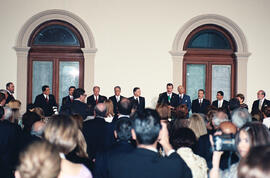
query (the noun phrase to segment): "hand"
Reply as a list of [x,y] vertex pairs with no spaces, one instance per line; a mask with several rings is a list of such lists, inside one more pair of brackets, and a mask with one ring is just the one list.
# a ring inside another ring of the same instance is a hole
[[165,122],[161,122],[161,125],[162,127],[160,131],[159,138],[159,142],[163,148],[166,154],[171,150],[173,150],[173,149],[169,141],[169,135],[167,127],[167,124]]

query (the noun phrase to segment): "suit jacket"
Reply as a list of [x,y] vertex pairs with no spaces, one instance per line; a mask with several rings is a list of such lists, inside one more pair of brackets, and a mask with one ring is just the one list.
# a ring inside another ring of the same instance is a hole
[[109,130],[109,127],[110,123],[105,122],[104,118],[102,118],[96,117],[96,118],[84,122],[83,125],[83,129],[82,131],[86,141],[87,145],[87,152],[89,156],[90,160],[91,160],[96,157],[95,156],[97,152],[101,152],[106,150],[106,149],[110,147],[108,139],[110,139],[113,134],[113,130]]
[[172,96],[170,102],[168,100],[167,92],[163,92],[165,93],[162,93],[159,95],[158,102],[156,103],[161,104],[167,104],[171,106],[176,107],[178,102],[178,95],[174,93],[172,93]]
[[199,101],[200,100],[196,99],[192,101],[192,113],[201,113],[206,114],[207,110],[207,108],[210,104],[210,101],[206,99],[203,99],[203,101],[201,105],[200,106]]
[[[222,107],[220,108],[224,109],[228,114],[229,110],[229,102],[225,100],[223,100]],[[218,107],[218,100],[216,100],[212,102],[212,105],[216,107],[217,109]]]
[[14,96],[12,95],[8,92],[7,91],[8,96],[6,100],[6,104],[8,104],[10,101],[15,100]]
[[[92,96],[87,97],[87,104],[90,108],[91,112],[91,115],[94,115],[94,108],[96,105],[96,101],[94,97],[94,95],[90,95]],[[98,103],[102,103],[106,101],[107,99],[107,97],[100,95],[99,95],[98,99]]]
[[82,119],[86,119],[86,117],[91,115],[91,112],[89,106],[85,103],[78,100],[75,100],[71,103],[66,104],[65,110],[61,110],[64,112],[62,114],[72,115],[73,114],[79,114],[84,118]]
[[129,98],[130,102],[131,102],[132,108],[136,109],[137,112],[143,112],[145,108],[145,98],[140,96],[139,98],[139,102],[133,98],[135,97],[133,96]]
[[167,178],[165,177],[172,178],[186,178],[193,177],[190,170],[182,159],[176,152],[172,153],[169,157],[162,157],[157,153],[153,151],[146,149],[141,148],[137,148],[133,152],[124,155],[120,157],[116,157],[110,160],[108,167],[109,171],[109,177],[112,178],[139,178],[137,177],[144,178]]
[[130,143],[132,142],[126,141],[117,141],[108,151],[104,152],[97,153],[95,161],[95,169],[93,173],[95,178],[108,178],[109,176],[108,164],[112,158],[113,159],[115,157],[121,157],[122,154],[132,152],[135,148],[135,146]]
[[[259,100],[256,100],[253,102],[251,114],[252,113],[259,111]],[[264,101],[262,105],[261,111],[263,112],[265,108],[265,107],[270,106],[270,101],[266,99],[264,99]]]
[[119,112],[119,106],[120,102],[124,97],[120,95],[120,99],[118,103],[115,96],[116,95],[109,97],[109,101],[110,99],[113,103],[114,109],[114,114],[118,114]]
[[36,96],[35,101],[34,103],[35,107],[39,107],[43,109],[45,116],[49,116],[53,115],[54,111],[53,113],[53,106],[56,106],[57,107],[56,101],[54,95],[50,94],[49,95],[49,99],[48,103],[47,103],[45,98],[43,94],[39,94],[41,95]]
[[191,109],[191,103],[190,96],[189,96],[185,94],[184,93],[182,100],[178,94],[177,97],[178,95],[177,100],[177,106],[182,105],[180,104],[184,104],[188,107],[188,111],[192,110]]
[[69,95],[62,98],[62,105],[60,111],[64,110],[67,106],[68,105],[72,103],[73,101],[72,102]]

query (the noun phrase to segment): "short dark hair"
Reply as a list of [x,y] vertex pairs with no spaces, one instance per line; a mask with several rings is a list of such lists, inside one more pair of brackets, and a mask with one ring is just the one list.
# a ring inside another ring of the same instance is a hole
[[5,95],[4,93],[0,93],[0,102],[2,102],[5,98],[6,100]]
[[74,99],[79,98],[80,98],[81,95],[84,95],[85,91],[85,90],[81,88],[77,88],[77,90],[76,88],[73,95]]
[[194,133],[190,128],[186,128],[182,127],[175,130],[174,131],[172,134],[171,138],[170,138],[172,145],[174,148],[176,150],[181,147],[188,147],[192,149],[193,150],[195,149],[196,141],[197,143],[196,135]]
[[70,85],[69,90],[72,88],[76,89],[76,87],[75,86],[71,86]]
[[130,119],[126,118],[119,118],[121,119],[117,120],[115,130],[117,134],[117,139],[121,140],[126,141],[130,139],[131,139],[131,135],[132,123]]
[[232,111],[236,109],[240,108],[240,102],[237,98],[233,98],[229,100],[229,110]]
[[42,92],[46,91],[47,90],[45,89],[50,87],[47,85],[43,85],[42,88]]
[[266,96],[266,92],[263,90],[261,90],[262,95]]
[[139,89],[141,88],[137,87],[134,87],[133,92],[134,93]]
[[0,120],[4,115],[4,109],[1,105],[0,108]]
[[120,89],[121,92],[121,87],[120,86],[116,86],[115,85],[114,90],[117,88]]
[[265,116],[270,117],[270,106],[269,106],[265,107],[265,108],[263,112],[265,115]]
[[217,94],[221,94],[219,95],[224,96],[224,92],[222,91],[218,91]]
[[245,158],[241,159],[238,168],[238,177],[241,178],[261,178],[268,177],[270,173],[270,166],[269,161],[270,163],[270,149],[269,145],[264,145],[262,146],[258,146],[250,149],[249,153]]
[[134,117],[133,127],[135,131],[136,135],[137,142],[140,144],[149,145],[153,144],[156,142],[159,135],[160,129],[161,129],[160,118],[158,114],[155,110],[151,109],[144,109],[146,110],[136,115],[136,117]]
[[235,96],[238,97],[242,99],[244,102],[245,98],[244,95],[240,93]]
[[205,91],[203,89],[199,89],[198,92],[200,91],[204,92],[202,93],[205,94]]
[[167,86],[172,86],[173,88],[173,84],[171,83],[166,83],[168,84],[165,86],[169,87]]
[[127,99],[125,98],[121,100],[119,106],[119,113],[123,115],[130,115],[131,113],[132,106],[130,101]]
[[29,133],[31,132],[32,126],[36,121],[40,121],[41,119],[41,118],[37,113],[28,111],[22,116],[22,122],[24,126],[23,130],[24,130]]
[[8,87],[12,84],[14,84],[12,82],[8,82],[6,85],[6,89],[8,89]]

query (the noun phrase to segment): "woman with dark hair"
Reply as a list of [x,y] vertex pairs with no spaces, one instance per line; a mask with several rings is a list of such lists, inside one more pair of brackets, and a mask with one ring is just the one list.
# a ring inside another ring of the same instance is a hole
[[245,98],[243,94],[240,93],[236,95],[236,98],[239,100],[240,104],[241,109],[242,108],[246,108],[248,111],[248,105],[244,103]]
[[[268,129],[262,123],[258,122],[251,122],[253,123],[248,123],[243,126],[238,132],[236,135],[236,144],[237,150],[240,156],[240,161],[243,157],[244,159],[248,154],[251,148],[258,146],[266,145],[270,144],[270,133]],[[238,163],[233,164],[230,168],[223,171],[219,170],[219,166],[220,158],[223,153],[223,152],[214,151],[213,156],[213,167],[210,172],[210,178],[217,178],[221,177],[222,178],[224,177],[237,178],[237,173]]]
[[194,151],[196,146],[197,139],[194,133],[191,129],[187,128],[178,128],[178,129],[174,131],[171,137],[171,141],[172,145],[177,152],[186,163],[190,169],[192,173],[193,178],[207,178],[207,165],[205,159],[195,154],[194,155]]
[[266,146],[260,146],[252,148],[249,153],[248,156],[240,161],[238,169],[238,178],[265,178],[269,177],[270,173],[270,163],[269,165],[270,159],[270,146],[268,145]]

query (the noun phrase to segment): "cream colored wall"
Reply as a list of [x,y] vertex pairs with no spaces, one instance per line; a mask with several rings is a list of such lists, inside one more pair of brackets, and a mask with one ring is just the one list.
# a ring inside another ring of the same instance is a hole
[[[95,58],[95,84],[100,85],[102,94],[109,96],[113,94],[113,86],[118,85],[122,86],[122,94],[129,97],[132,93],[132,87],[139,86],[142,90],[142,95],[146,97],[146,106],[153,106],[159,93],[164,91],[166,83],[172,81],[172,60],[171,56],[168,52],[171,48],[175,36],[177,32],[185,22],[196,16],[204,14],[219,14],[228,18],[235,22],[241,28],[245,35],[249,46],[249,50],[252,54],[249,59],[248,64],[248,74],[247,101],[249,105],[256,98],[256,91],[260,89],[265,89],[266,93],[270,93],[270,83],[267,81],[269,64],[267,52],[270,51],[270,45],[266,42],[270,42],[270,37],[269,33],[270,29],[269,13],[270,3],[268,0],[240,0],[236,1],[232,0],[223,1],[209,0],[202,1],[198,0],[187,1],[175,0],[166,1],[160,0],[139,0],[135,1],[127,0],[79,0],[75,1],[61,0],[54,0],[38,1],[34,0],[20,1],[7,1],[1,0],[0,13],[0,37],[1,41],[0,46],[2,56],[0,74],[1,78],[0,83],[0,87],[4,87],[6,82],[13,81],[16,85],[17,69],[17,60],[15,51],[11,48],[15,46],[16,38],[20,29],[27,20],[34,15],[42,11],[50,9],[61,9],[69,11],[81,17],[88,25],[91,29],[93,33],[98,51]],[[21,86],[16,86],[18,90]],[[90,94],[91,90],[86,92]]]

